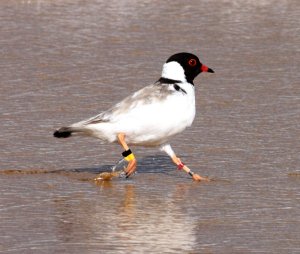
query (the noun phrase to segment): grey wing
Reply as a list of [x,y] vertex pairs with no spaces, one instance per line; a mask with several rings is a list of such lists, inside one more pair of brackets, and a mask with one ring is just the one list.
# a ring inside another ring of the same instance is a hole
[[174,92],[174,89],[168,84],[155,83],[155,84],[147,86],[127,97],[108,110],[96,116],[81,122],[82,125],[95,124],[103,122],[108,122],[112,121],[122,114],[125,114],[133,108],[137,107],[139,105],[151,104],[151,103],[165,100],[168,96]]

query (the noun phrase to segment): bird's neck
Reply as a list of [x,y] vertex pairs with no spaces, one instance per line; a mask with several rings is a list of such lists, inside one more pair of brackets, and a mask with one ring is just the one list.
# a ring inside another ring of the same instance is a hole
[[185,83],[186,82],[187,82],[184,70],[180,64],[174,61],[175,62],[169,62],[164,64],[163,66],[162,73],[161,77],[170,80],[174,80]]

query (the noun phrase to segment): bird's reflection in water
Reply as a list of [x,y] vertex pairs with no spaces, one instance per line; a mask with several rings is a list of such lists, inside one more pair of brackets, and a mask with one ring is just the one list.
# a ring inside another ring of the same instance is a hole
[[184,206],[187,201],[190,189],[194,184],[177,184],[169,186],[163,191],[155,186],[148,186],[141,184],[131,183],[121,180],[114,181],[105,181],[99,182],[98,201],[94,203],[91,200],[88,193],[78,193],[56,199],[54,203],[57,216],[55,226],[57,231],[57,235],[65,242],[73,242],[84,244],[91,241],[96,243],[103,249],[108,248],[112,250],[121,244],[129,252],[145,249],[159,250],[174,248],[174,250],[185,244],[192,246],[194,239],[194,225],[192,219],[190,219]]

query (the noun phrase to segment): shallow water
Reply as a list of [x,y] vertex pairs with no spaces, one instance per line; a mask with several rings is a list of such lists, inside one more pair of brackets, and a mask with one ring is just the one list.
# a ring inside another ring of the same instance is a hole
[[[299,73],[300,29],[299,22],[300,6],[297,0],[269,1],[151,1],[9,1],[5,0],[0,2],[1,84],[0,102],[1,149],[0,162],[0,253],[268,253],[300,253],[300,141],[300,100]],[[215,75],[202,74],[196,79],[197,115],[193,126],[170,141],[174,149],[193,170],[215,180],[208,183],[196,183],[174,167],[168,158],[156,149],[133,147],[139,161],[138,173],[130,179],[117,179],[97,184],[91,180],[100,172],[106,171],[120,158],[121,148],[115,145],[100,144],[98,140],[83,138],[60,140],[52,138],[52,132],[55,128],[87,118],[106,109],[127,95],[159,78],[163,62],[172,54],[181,51],[189,51],[198,55],[202,62],[215,70]]]

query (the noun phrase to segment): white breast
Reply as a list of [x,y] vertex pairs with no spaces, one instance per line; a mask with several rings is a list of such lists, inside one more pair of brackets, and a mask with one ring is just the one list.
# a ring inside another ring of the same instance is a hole
[[[128,143],[140,145],[158,145],[163,143],[176,134],[182,132],[187,127],[191,125],[195,116],[195,102],[194,89],[192,85],[187,83],[180,83],[181,87],[188,93],[186,94],[179,91],[170,96],[164,101],[138,107],[131,111],[124,120],[118,123],[119,127],[126,133]],[[117,126],[116,131],[122,131]]]

